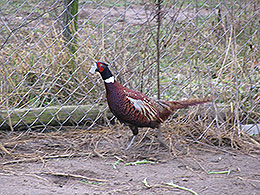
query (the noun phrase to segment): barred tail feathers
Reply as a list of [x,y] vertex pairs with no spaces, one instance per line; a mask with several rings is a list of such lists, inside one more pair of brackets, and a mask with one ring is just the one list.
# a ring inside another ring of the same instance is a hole
[[205,103],[210,102],[212,101],[210,97],[205,97],[207,98],[197,99],[193,99],[178,101],[171,101],[167,102],[169,103],[172,110],[175,110],[188,107],[191,106],[192,106]]

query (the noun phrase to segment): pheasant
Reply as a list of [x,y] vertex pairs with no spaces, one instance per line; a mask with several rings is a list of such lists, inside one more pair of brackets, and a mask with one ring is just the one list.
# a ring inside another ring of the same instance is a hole
[[166,120],[172,115],[175,110],[199,104],[202,104],[210,101],[210,98],[194,99],[185,100],[181,101],[171,101],[157,100],[149,97],[141,93],[127,88],[118,83],[115,79],[108,67],[108,64],[101,62],[96,62],[91,68],[89,72],[93,74],[96,71],[100,73],[105,85],[107,102],[109,107],[111,111],[117,118],[120,122],[125,124],[129,126],[132,131],[133,136],[129,144],[126,149],[127,150],[131,147],[138,133],[138,128],[143,127],[158,128],[157,137],[158,141],[163,145],[167,147],[162,138],[160,124]]

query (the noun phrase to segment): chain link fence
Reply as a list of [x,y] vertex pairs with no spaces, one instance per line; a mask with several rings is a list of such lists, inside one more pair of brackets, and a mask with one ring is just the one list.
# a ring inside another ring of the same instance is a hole
[[[106,123],[112,120],[106,103],[103,82],[98,75],[93,76],[88,73],[89,68],[97,60],[109,63],[112,71],[120,83],[128,87],[142,92],[151,97],[176,100],[211,95],[214,101],[205,112],[212,118],[208,128],[213,124],[220,129],[227,129],[238,132],[241,128],[256,133],[260,131],[260,54],[259,50],[260,40],[260,8],[258,0],[239,0],[235,1],[189,0],[182,1],[122,0],[115,1],[105,0],[90,1],[84,0],[75,1],[67,0],[61,1],[23,0],[11,1],[0,1],[0,15],[1,19],[0,34],[0,129],[9,130],[23,129],[27,130],[38,129],[42,131],[52,128],[59,130],[67,126],[82,127],[86,128],[98,122]],[[178,114],[186,114],[178,110]]]

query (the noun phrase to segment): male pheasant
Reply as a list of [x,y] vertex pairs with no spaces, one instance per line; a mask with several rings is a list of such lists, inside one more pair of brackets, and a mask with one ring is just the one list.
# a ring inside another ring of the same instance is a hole
[[138,133],[138,127],[144,127],[157,128],[158,132],[157,136],[158,140],[162,145],[166,146],[162,139],[160,127],[160,124],[169,118],[169,117],[175,110],[199,104],[202,104],[210,101],[210,98],[196,99],[192,99],[180,101],[171,101],[157,100],[149,97],[141,93],[127,88],[118,83],[115,79],[108,67],[108,64],[101,62],[96,62],[96,64],[92,66],[91,70],[89,72],[93,74],[96,71],[100,73],[105,85],[106,91],[106,96],[109,107],[112,113],[117,117],[120,122],[125,124],[129,126],[133,133],[133,137],[126,149],[127,150],[130,148],[136,137]]

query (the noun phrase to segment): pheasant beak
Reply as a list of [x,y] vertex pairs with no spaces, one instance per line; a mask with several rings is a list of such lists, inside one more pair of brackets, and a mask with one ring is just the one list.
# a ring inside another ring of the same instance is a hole
[[94,74],[96,70],[96,65],[94,63],[89,72],[89,73]]

